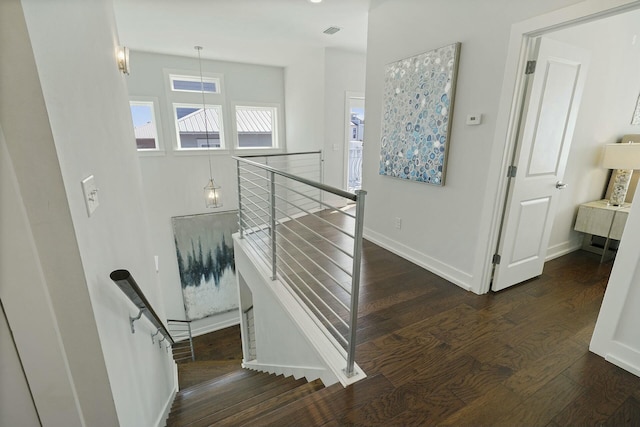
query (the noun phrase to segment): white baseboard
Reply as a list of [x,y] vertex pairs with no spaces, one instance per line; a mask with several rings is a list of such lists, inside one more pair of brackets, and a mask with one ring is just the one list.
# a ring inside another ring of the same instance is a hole
[[576,242],[569,240],[549,247],[546,254],[545,261],[549,261],[572,252],[581,249],[581,241]]
[[173,363],[174,371],[174,390],[170,394],[164,406],[164,410],[159,416],[155,424],[156,427],[165,427],[168,418],[176,395],[179,390],[178,374],[177,369],[177,364]]
[[214,323],[201,326],[196,328],[192,328],[192,336],[196,337],[202,335],[212,332],[220,330],[228,327],[238,325],[240,322],[239,314],[233,318]]
[[472,282],[473,276],[456,268],[435,259],[425,254],[415,250],[397,241],[391,239],[377,232],[365,227],[364,232],[364,237],[368,240],[414,263],[443,278],[468,291],[472,291]]
[[621,359],[611,354],[606,354],[605,360],[635,375],[640,377],[640,367],[628,362]]

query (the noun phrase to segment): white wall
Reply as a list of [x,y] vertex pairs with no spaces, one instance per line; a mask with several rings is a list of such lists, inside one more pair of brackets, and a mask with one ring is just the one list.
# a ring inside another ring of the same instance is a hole
[[[469,0],[450,2],[442,0],[426,2],[415,0],[398,0],[380,3],[370,11],[367,62],[366,106],[367,120],[363,170],[364,188],[368,189],[365,236],[465,288],[479,291],[479,272],[476,265],[477,247],[486,243],[486,224],[482,224],[490,160],[503,155],[494,151],[494,135],[512,24],[577,2],[573,0],[555,1],[547,0],[534,2],[499,0],[480,2]],[[378,175],[380,143],[380,122],[385,64],[455,42],[462,42],[461,54],[448,158],[446,186],[440,187],[400,180]],[[483,124],[479,126],[464,126],[465,116],[473,113],[483,113]],[[398,230],[393,227],[394,216],[402,219],[402,229]]]
[[40,425],[34,402],[31,396],[26,378],[9,327],[4,311],[0,308],[0,376],[3,380],[0,383],[0,425],[7,426],[12,426],[35,427]]
[[334,49],[325,49],[325,72],[324,135],[325,139],[323,148],[325,165],[325,183],[338,188],[345,189],[345,164],[346,160],[345,155],[347,115],[345,110],[346,102],[345,97],[348,92],[364,93],[365,87],[366,54],[357,53]]
[[324,145],[325,81],[325,49],[315,48],[317,49],[308,49],[305,53],[300,55],[297,62],[288,65],[285,70],[286,122],[287,148],[288,152],[298,152],[323,149]]
[[[222,187],[223,207],[214,210],[205,208],[203,190],[209,178],[208,156],[206,152],[177,152],[174,148],[177,144],[173,120],[172,99],[202,104],[201,94],[172,94],[168,89],[167,70],[180,70],[184,73],[199,75],[197,56],[194,49],[194,57],[190,58],[141,52],[131,52],[132,74],[126,78],[130,97],[136,98],[155,99],[157,103],[156,113],[160,121],[159,136],[162,152],[149,155],[145,153],[138,154],[147,206],[149,228],[153,230],[152,241],[153,253],[159,256],[159,268],[158,277],[168,318],[185,319],[185,314],[176,257],[171,217],[237,209],[237,192],[236,165],[231,155],[251,154],[258,151],[229,150],[213,153],[211,157],[214,180]],[[226,141],[228,148],[233,145],[232,116],[236,104],[256,103],[267,104],[276,104],[280,106],[280,118],[279,129],[281,148],[286,145],[284,126],[285,101],[284,96],[284,72],[282,68],[219,61],[203,60],[203,73],[222,74],[221,95],[207,95],[206,102],[210,104],[220,103],[223,107]],[[196,335],[239,323],[237,310],[208,317],[194,322],[192,327]],[[128,140],[132,148],[136,145],[132,140]]]
[[580,246],[583,234],[573,231],[578,204],[602,198],[610,171],[600,167],[603,144],[619,141],[624,134],[640,133],[640,127],[629,125],[640,90],[640,40],[633,42],[640,26],[640,11],[634,11],[551,33],[544,36],[590,50],[592,57],[575,130],[564,181],[569,187],[562,193],[550,240],[548,257]]
[[[39,328],[47,329],[50,324],[59,335],[57,356],[62,367],[49,360],[47,342],[28,329],[20,329],[20,338],[16,337],[17,349],[24,360],[20,342],[30,342],[26,354],[41,361],[42,367],[24,365],[30,385],[32,375],[37,381],[63,376],[42,400],[53,407],[52,415],[68,420],[44,425],[110,425],[133,426],[158,425],[175,389],[174,366],[171,355],[150,343],[151,326],[143,320],[138,322],[136,335],[130,333],[128,315],[137,313],[133,306],[109,278],[109,272],[119,268],[129,269],[161,317],[163,311],[153,269],[153,259],[142,197],[141,179],[134,148],[125,82],[115,63],[116,35],[111,1],[48,3],[35,0],[23,0],[24,15],[19,9],[19,1],[3,2],[3,30],[11,33],[11,37],[2,36],[2,101],[0,105],[0,120],[5,136],[8,155],[15,171],[18,195],[23,201],[26,222],[23,227],[31,230],[36,257],[20,261],[14,266],[16,274],[26,267],[40,278],[34,281],[13,281],[24,289],[13,293],[16,299],[5,305],[10,326],[16,331],[13,312],[24,311]],[[99,191],[100,206],[93,216],[87,217],[80,182],[90,174],[94,174]],[[21,293],[28,292],[25,285],[34,287],[33,296],[44,300],[44,310],[33,304],[17,305]],[[66,400],[75,410],[61,406],[68,391]],[[45,375],[41,371],[51,363],[55,364]],[[34,396],[36,405],[42,417],[38,399]],[[50,297],[48,310],[45,297]]]

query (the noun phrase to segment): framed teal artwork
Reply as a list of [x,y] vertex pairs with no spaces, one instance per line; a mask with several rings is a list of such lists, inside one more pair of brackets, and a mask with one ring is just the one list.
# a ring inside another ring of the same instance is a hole
[[455,43],[389,64],[385,67],[382,119],[380,165],[379,174],[387,176],[441,186],[445,181],[447,155],[450,142],[451,126],[455,94],[455,88],[461,43]]

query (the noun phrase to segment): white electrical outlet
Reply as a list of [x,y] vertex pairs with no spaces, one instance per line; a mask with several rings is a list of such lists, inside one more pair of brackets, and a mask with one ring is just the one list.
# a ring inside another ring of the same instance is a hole
[[88,216],[92,215],[99,205],[98,192],[93,175],[90,176],[81,181],[84,197],[85,202],[87,210]]
[[394,225],[396,229],[401,229],[402,221],[403,220],[399,217],[395,217],[394,221]]

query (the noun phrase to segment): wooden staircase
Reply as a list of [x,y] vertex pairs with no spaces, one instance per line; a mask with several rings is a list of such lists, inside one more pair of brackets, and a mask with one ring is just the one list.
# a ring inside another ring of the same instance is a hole
[[227,328],[228,330],[218,332],[194,339],[196,361],[179,363],[178,370],[180,390],[176,395],[167,422],[167,427],[233,426],[248,425],[261,425],[260,419],[324,387],[321,381],[307,382],[305,378],[298,379],[262,373],[241,368],[241,354],[239,328]]

